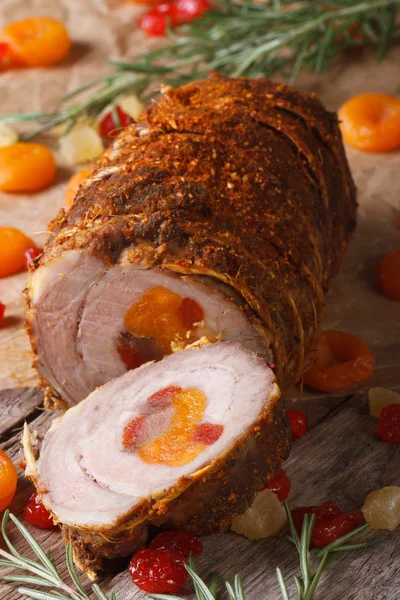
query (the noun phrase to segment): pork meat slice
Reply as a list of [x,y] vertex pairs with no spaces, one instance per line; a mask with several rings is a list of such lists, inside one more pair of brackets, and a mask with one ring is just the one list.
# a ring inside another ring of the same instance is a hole
[[279,468],[289,451],[289,432],[274,374],[264,361],[238,343],[223,342],[187,349],[131,371],[101,387],[54,422],[45,437],[37,461],[32,454],[29,431],[24,434],[24,447],[27,464],[26,475],[33,480],[45,506],[62,526],[65,539],[74,542],[76,564],[93,576],[105,567],[107,560],[129,555],[147,539],[147,525],[169,526],[202,534],[226,530],[234,515],[244,512],[262,486]]

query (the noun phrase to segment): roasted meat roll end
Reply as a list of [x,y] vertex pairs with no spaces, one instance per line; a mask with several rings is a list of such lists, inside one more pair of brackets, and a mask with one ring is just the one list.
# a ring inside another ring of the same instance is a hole
[[230,79],[216,77],[175,89],[165,88],[162,99],[142,114],[139,122],[126,128],[98,162],[91,177],[84,182],[69,213],[62,211],[51,225],[52,235],[36,265],[27,289],[27,323],[35,355],[35,363],[50,398],[74,405],[97,387],[133,368],[205,338],[211,341],[240,341],[245,347],[276,365],[277,380],[283,392],[300,379],[320,332],[325,293],[340,264],[350,233],[355,224],[355,190],[346,160],[336,116],[327,112],[315,96],[305,96],[286,86],[263,79]]
[[225,531],[233,517],[246,509],[262,486],[278,469],[287,456],[290,444],[288,430],[273,372],[264,361],[238,343],[222,342],[189,349],[133,370],[101,387],[54,422],[43,440],[38,456],[27,427],[24,434],[24,448],[27,465],[25,474],[33,480],[45,506],[62,526],[64,539],[73,541],[75,563],[93,577],[106,566],[109,560],[131,555],[133,551],[145,543],[149,524],[204,534]]

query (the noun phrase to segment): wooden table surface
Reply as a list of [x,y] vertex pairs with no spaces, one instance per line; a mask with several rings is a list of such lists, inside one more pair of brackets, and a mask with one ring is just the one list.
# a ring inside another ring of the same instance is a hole
[[[370,283],[371,266],[382,254],[400,246],[400,230],[395,229],[394,220],[400,213],[399,175],[400,171],[400,153],[372,156],[347,149],[359,192],[359,225],[342,270],[328,298],[327,326],[350,331],[364,338],[374,351],[378,362],[370,384],[398,389],[400,385],[400,306],[379,296]],[[318,504],[327,499],[335,500],[343,510],[359,508],[370,491],[387,485],[400,484],[400,448],[377,441],[375,433],[376,420],[369,416],[366,387],[346,395],[322,396],[305,393],[301,401],[295,392],[289,404],[305,410],[309,417],[310,429],[306,436],[296,442],[285,468],[292,482],[290,505]],[[0,24],[31,14],[50,14],[62,18],[73,33],[74,49],[67,64],[54,69],[2,74],[0,79],[1,111],[47,109],[69,88],[106,71],[105,58],[129,55],[141,43],[131,22],[137,8],[103,0],[3,0],[0,4]],[[42,411],[42,393],[36,386],[36,374],[30,366],[31,356],[28,341],[23,328],[23,306],[19,295],[26,282],[26,274],[21,274],[0,281],[0,299],[7,304],[7,317],[0,326],[0,443],[15,462],[19,461],[21,430],[24,420],[40,432],[45,431],[55,414]],[[197,562],[202,577],[217,569],[225,579],[241,572],[248,600],[279,600],[280,596],[275,574],[278,565],[288,577],[299,573],[296,550],[283,537],[252,542],[231,533],[206,539],[204,552]],[[400,600],[400,535],[399,531],[388,534],[378,532],[382,540],[378,546],[344,556],[331,566],[323,578],[316,598],[322,600]],[[400,94],[398,71],[400,49],[394,49],[380,66],[369,57],[361,57],[349,64],[340,64],[318,79],[306,76],[298,83],[301,89],[317,91],[330,109],[334,109],[354,93],[374,90]],[[0,194],[0,224],[19,227],[40,242],[47,223],[63,204],[63,191],[72,170],[56,153],[59,169],[57,185],[32,197]],[[65,573],[64,551],[59,532],[34,531],[35,535]],[[105,588],[115,589],[119,600],[141,598],[145,595],[136,589],[126,572],[104,582]],[[21,518],[25,502],[34,489],[19,471],[18,491],[10,509]],[[0,600],[13,600],[19,596],[13,585],[0,586]],[[23,547],[20,537],[12,532],[18,548]]]

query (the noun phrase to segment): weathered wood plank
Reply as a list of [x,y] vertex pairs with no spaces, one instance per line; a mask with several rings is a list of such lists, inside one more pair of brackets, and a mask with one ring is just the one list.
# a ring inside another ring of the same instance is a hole
[[39,388],[34,388],[22,387],[24,388],[4,389],[0,389],[0,437],[10,433],[15,427],[19,425],[32,414],[35,414],[36,410],[43,404],[43,391]]
[[[285,468],[292,481],[292,490],[289,498],[291,506],[321,502],[328,498],[335,500],[344,510],[361,506],[366,496],[371,490],[387,485],[399,483],[400,477],[400,447],[379,442],[374,433],[376,420],[368,415],[366,394],[354,398],[337,408],[302,439],[297,441]],[[248,600],[255,600],[261,596],[269,600],[279,600],[280,596],[275,574],[276,567],[280,566],[288,576],[299,572],[295,549],[283,537],[252,542],[230,533],[220,536],[212,536],[205,540],[205,551],[198,561],[199,572],[204,576],[217,569],[224,578],[232,578],[234,573],[240,572],[244,579]],[[397,558],[400,547],[400,531],[383,536],[381,543],[376,547],[348,555],[338,560],[324,577],[317,600],[398,600],[400,577]],[[106,589],[116,589],[119,599],[139,600],[145,596],[132,585],[128,574],[124,572],[104,583]],[[65,574],[63,547],[58,532],[40,531],[36,529],[34,533],[47,550],[51,550],[57,563]],[[21,515],[27,498],[32,490],[32,485],[21,477],[17,495],[11,508],[17,515]],[[12,458],[16,459],[19,453],[19,436],[15,436],[3,445]],[[34,420],[31,425],[41,431],[46,429],[54,415],[46,413]],[[1,600],[14,600],[19,596],[13,586],[5,586],[1,592]],[[25,552],[25,544],[18,538],[17,548]]]

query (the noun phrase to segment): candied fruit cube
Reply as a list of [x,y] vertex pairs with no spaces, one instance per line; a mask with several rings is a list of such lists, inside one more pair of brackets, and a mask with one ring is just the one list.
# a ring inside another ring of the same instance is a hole
[[369,397],[369,402],[370,414],[375,417],[379,418],[381,413],[382,409],[389,405],[394,404],[400,404],[400,394],[394,391],[390,390],[386,388],[378,387],[373,387],[369,389],[368,395]]
[[286,513],[282,503],[278,499],[275,493],[267,489],[258,493],[252,505],[248,508],[246,512],[235,517],[232,522],[232,530],[243,535],[251,540],[256,540],[271,536],[276,535],[286,522]]

